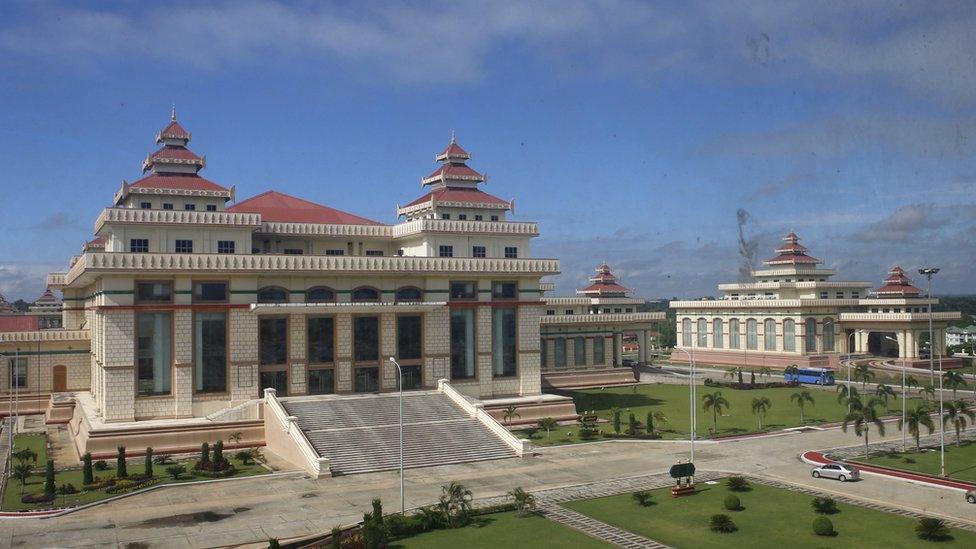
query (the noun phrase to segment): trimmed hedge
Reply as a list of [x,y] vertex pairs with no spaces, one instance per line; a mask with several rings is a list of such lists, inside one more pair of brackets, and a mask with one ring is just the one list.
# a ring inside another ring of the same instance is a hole
[[833,524],[827,517],[821,516],[814,519],[813,524],[813,530],[816,535],[821,536],[831,536],[835,535]]
[[724,509],[731,511],[737,511],[741,509],[741,504],[740,500],[737,496],[733,495],[728,495],[724,500]]

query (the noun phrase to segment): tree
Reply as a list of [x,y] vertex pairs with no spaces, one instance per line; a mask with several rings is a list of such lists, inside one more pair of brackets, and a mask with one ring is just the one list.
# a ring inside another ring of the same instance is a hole
[[149,479],[153,478],[153,447],[147,447],[145,451],[145,458],[144,473],[146,478]]
[[331,531],[331,549],[341,549],[342,535],[342,529],[340,525],[335,525]]
[[742,382],[742,377],[743,369],[740,367],[733,367],[726,371],[725,376],[734,382],[737,380],[740,385]]
[[943,384],[944,386],[952,389],[953,396],[953,400],[956,400],[957,396],[957,389],[964,387],[968,384],[961,373],[957,371],[947,371],[943,373]]
[[885,409],[886,411],[888,408],[888,404],[889,398],[896,398],[897,396],[893,389],[889,386],[882,383],[878,384],[875,390],[875,395],[883,401]]
[[842,424],[842,431],[847,433],[849,426],[853,426],[855,435],[859,437],[863,436],[865,443],[865,458],[868,454],[869,442],[869,430],[871,425],[874,425],[881,436],[885,435],[885,428],[883,423],[877,413],[876,406],[881,403],[876,399],[873,398],[865,404],[859,400],[851,401],[851,411],[846,415]]
[[236,445],[240,443],[243,439],[243,432],[234,432],[228,436],[228,444],[232,444]]
[[961,445],[960,432],[967,427],[967,420],[970,422],[976,421],[976,412],[970,409],[968,403],[959,400],[950,402],[945,405],[945,414],[943,418],[943,431],[947,424],[951,423],[954,427],[957,441],[957,446]]
[[930,384],[925,384],[920,390],[920,392],[926,400],[933,400],[934,402],[936,389],[935,389],[934,385]]
[[620,433],[621,425],[621,409],[616,406],[612,406],[608,412],[608,418],[612,425],[614,432],[618,434]]
[[117,451],[117,478],[127,478],[126,461],[126,448],[123,446],[118,446]]
[[83,456],[83,485],[90,485],[94,483],[94,478],[92,464],[92,458],[90,452],[86,452]]
[[644,507],[650,506],[652,503],[652,494],[648,491],[639,491],[632,494],[633,499],[641,506]]
[[252,450],[247,449],[236,452],[237,453],[233,456],[244,465],[250,465],[254,460],[254,455]]
[[920,404],[911,409],[906,411],[906,415],[904,419],[899,418],[897,426],[900,431],[906,423],[908,432],[912,435],[916,442],[917,451],[920,451],[920,430],[923,425],[928,429],[929,434],[934,432],[935,426],[930,415],[930,409],[924,404]]
[[806,403],[810,403],[811,405],[815,405],[815,401],[809,391],[804,390],[791,394],[790,401],[796,403],[800,410],[801,425],[805,422],[804,417],[804,408]]
[[920,539],[935,541],[941,541],[947,539],[950,531],[944,520],[935,518],[921,518],[915,527],[915,532]]
[[32,475],[33,468],[30,464],[23,462],[14,465],[12,471],[13,478],[21,481],[22,488],[21,489],[21,495],[23,495],[26,482]]
[[760,377],[764,378],[768,381],[765,383],[768,383],[771,378],[772,372],[770,368],[764,366],[759,369],[759,373]]
[[875,374],[867,363],[856,364],[852,374],[852,380],[862,383],[862,391],[866,388],[866,384],[874,380],[875,378]]
[[754,370],[750,370],[750,386],[755,386],[755,382],[756,374]]
[[186,467],[182,464],[177,464],[166,467],[166,471],[174,480],[178,480],[181,475],[186,471]]
[[713,412],[713,432],[717,433],[717,417],[722,411],[727,410],[730,406],[729,402],[723,397],[721,391],[714,391],[716,392],[703,394],[703,402],[704,410],[707,411],[711,409]]
[[200,462],[204,464],[210,462],[210,454],[209,445],[206,441],[201,444],[200,457]]
[[551,439],[550,438],[551,430],[556,428],[558,425],[557,421],[551,417],[546,417],[539,419],[537,424],[539,428],[545,430],[547,435],[547,440]]
[[462,484],[456,481],[452,481],[447,485],[442,486],[442,493],[438,505],[444,513],[450,527],[455,527],[464,523],[467,519],[471,508],[472,492]]
[[223,440],[218,440],[213,447],[212,462],[214,466],[215,470],[220,467],[224,464],[225,460],[222,453],[223,447]]
[[44,489],[45,494],[51,495],[55,493],[56,487],[54,462],[52,458],[47,458]]
[[506,424],[510,424],[513,419],[517,418],[521,418],[520,414],[517,411],[517,407],[514,405],[510,405],[505,408],[503,419]]
[[856,387],[852,385],[841,384],[837,386],[838,398],[838,403],[847,403],[850,410],[852,402],[859,400],[860,395]]
[[917,389],[919,386],[918,380],[912,376],[907,376],[905,380],[905,384],[906,388],[911,389]]
[[379,497],[372,500],[373,511],[364,514],[364,521],[362,530],[365,540],[367,549],[382,549],[387,547],[389,534],[383,519],[382,505]]
[[517,487],[507,493],[509,497],[513,498],[516,508],[517,514],[522,517],[527,511],[535,507],[535,497],[531,494],[527,492],[520,487]]
[[637,432],[639,427],[635,415],[631,412],[628,418],[628,423],[627,434],[631,436],[635,436],[639,433]]
[[12,453],[12,457],[21,463],[25,463],[29,461],[36,465],[38,456],[36,452],[29,448],[23,448]]
[[764,396],[755,398],[752,401],[751,407],[752,411],[757,417],[759,424],[759,429],[763,430],[763,422],[765,415],[769,408],[771,408],[772,404],[769,398]]

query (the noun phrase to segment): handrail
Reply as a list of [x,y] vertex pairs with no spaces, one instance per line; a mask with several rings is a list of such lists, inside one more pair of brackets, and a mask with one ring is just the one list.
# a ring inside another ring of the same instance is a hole
[[438,391],[449,398],[472,418],[479,421],[515,451],[517,455],[521,457],[532,452],[532,443],[527,439],[520,439],[514,436],[510,431],[500,424],[488,413],[484,409],[484,405],[480,403],[473,404],[466,399],[456,389],[452,387],[447,379],[439,379],[438,384]]
[[51,329],[49,330],[40,330],[16,332],[0,332],[0,343],[15,342],[34,342],[79,341],[86,341],[90,340],[90,334],[89,330],[75,330]]
[[288,415],[286,411],[276,396],[276,390],[272,388],[264,388],[265,413],[266,422],[272,416],[279,422],[285,434],[291,438],[306,461],[304,465],[307,472],[312,476],[316,478],[330,475],[330,458],[320,456],[308,440],[304,433],[297,424],[297,417]]

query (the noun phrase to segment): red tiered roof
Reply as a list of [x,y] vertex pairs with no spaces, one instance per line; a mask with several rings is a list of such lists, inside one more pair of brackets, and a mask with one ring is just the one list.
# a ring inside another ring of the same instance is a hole
[[150,154],[150,159],[165,159],[188,160],[202,160],[202,158],[190,150],[182,147],[167,145]]
[[35,302],[35,304],[52,303],[57,303],[58,301],[52,291],[48,287],[44,292]]
[[40,330],[39,323],[39,316],[31,315],[5,315],[0,317],[0,332],[13,332],[36,331]]
[[151,173],[151,174],[131,184],[130,188],[165,189],[209,191],[229,191],[229,189],[195,174],[167,174]]
[[604,296],[620,297],[630,291],[629,289],[617,284],[617,280],[608,265],[604,263],[597,268],[595,276],[590,278],[592,284],[581,290],[578,293],[597,297]]
[[191,138],[191,134],[180,125],[174,118],[164,129],[160,131],[157,138],[157,142],[161,142],[164,138],[181,139],[189,141]]
[[913,285],[910,279],[906,276],[904,271],[901,267],[896,265],[889,272],[889,276],[884,280],[885,284],[872,292],[878,296],[891,297],[916,297],[920,295],[921,290]]
[[417,199],[410,203],[404,207],[411,207],[420,204],[432,201],[443,202],[457,202],[474,204],[495,205],[503,205],[509,208],[511,207],[511,203],[477,189],[470,188],[442,188],[433,191]]
[[786,243],[775,249],[778,255],[763,262],[768,265],[790,265],[807,264],[814,265],[823,262],[818,259],[807,255],[807,248],[799,244],[799,237],[792,231],[781,239]]
[[83,246],[83,251],[86,251],[90,249],[105,249],[105,237],[99,236],[90,241],[86,242]]
[[276,191],[268,191],[238,203],[226,210],[230,212],[260,213],[263,221],[302,223],[359,225],[381,225],[381,223],[295,197]]
[[462,164],[446,164],[441,166],[424,179],[425,182],[431,180],[437,179],[442,180],[460,180],[475,181],[479,182],[484,181],[484,177],[479,173],[466,165]]

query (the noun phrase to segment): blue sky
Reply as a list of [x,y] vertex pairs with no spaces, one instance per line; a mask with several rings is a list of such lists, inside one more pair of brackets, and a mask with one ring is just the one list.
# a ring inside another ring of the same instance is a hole
[[395,222],[394,208],[421,195],[420,182],[455,128],[460,143],[475,155],[470,165],[491,176],[485,191],[517,202],[515,219],[541,222],[533,255],[562,259],[561,292],[579,287],[599,261],[609,261],[626,284],[645,297],[713,295],[715,284],[740,278],[742,244],[767,258],[784,232],[796,229],[813,254],[840,270],[843,279],[879,281],[890,266],[940,265],[937,293],[971,293],[976,244],[976,38],[976,4],[963,2],[550,2],[284,3],[244,0],[235,2],[6,2],[0,5],[0,156],[3,205],[0,238],[0,291],[10,298],[32,299],[42,291],[43,273],[64,268],[123,179],[133,181],[175,102],[181,122],[195,135],[190,147],[209,159],[204,176],[237,189],[241,199],[272,188],[385,222]]

